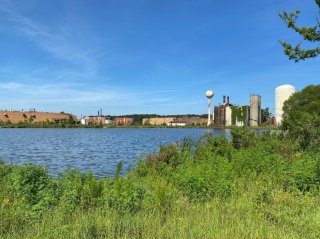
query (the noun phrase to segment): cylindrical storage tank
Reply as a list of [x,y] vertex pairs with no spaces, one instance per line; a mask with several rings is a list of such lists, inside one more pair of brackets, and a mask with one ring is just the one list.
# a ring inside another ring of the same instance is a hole
[[261,96],[257,95],[251,95],[250,98],[250,126],[258,126],[261,122]]
[[276,122],[278,125],[281,124],[282,120],[283,112],[283,106],[285,101],[289,99],[290,96],[296,92],[296,90],[294,86],[288,84],[286,85],[282,85],[275,88],[275,114]]

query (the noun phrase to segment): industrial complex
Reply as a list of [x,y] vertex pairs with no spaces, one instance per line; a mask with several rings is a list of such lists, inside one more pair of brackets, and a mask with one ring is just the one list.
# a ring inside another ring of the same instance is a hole
[[[214,111],[212,116],[214,125],[226,127],[227,126],[251,126],[255,127],[261,125],[261,96],[255,94],[251,94],[249,99],[250,104],[241,106],[230,103],[230,99],[229,96],[223,96],[222,104],[214,107]],[[282,85],[275,88],[275,117],[269,119],[268,123],[275,125],[281,124],[283,115],[283,111],[282,109],[285,101],[289,99],[290,96],[296,92],[295,86],[289,85]],[[208,105],[208,124],[210,121],[211,116],[210,113],[210,102]],[[209,98],[207,94],[207,90],[206,95],[210,101],[212,97]]]
[[[192,125],[212,125],[220,127],[237,126],[251,126],[255,127],[261,125],[261,121],[262,117],[261,112],[261,105],[262,99],[260,95],[252,94],[250,96],[248,105],[238,105],[230,102],[230,97],[224,95],[220,104],[214,107],[211,114],[211,103],[214,93],[211,89],[204,93],[208,100],[208,118],[196,117],[154,117],[144,118],[137,124],[150,125],[185,126]],[[0,111],[0,123],[37,123],[41,122],[54,123],[79,123],[83,125],[106,125],[111,124],[129,126],[135,123],[134,118],[128,117],[112,117],[102,115],[102,110],[98,110],[98,115],[84,116],[78,119],[74,115],[62,112],[60,113],[38,112],[33,108],[28,111],[17,111],[9,110]],[[282,85],[275,88],[275,115],[267,121],[268,124],[275,125],[281,124],[283,115],[283,107],[284,103],[290,96],[296,92],[295,86],[289,85]]]
[[241,106],[230,103],[230,96],[223,96],[223,103],[218,106],[215,106],[213,115],[214,121],[214,125],[219,126],[257,126],[261,124],[261,96],[257,95],[250,95],[250,105]]

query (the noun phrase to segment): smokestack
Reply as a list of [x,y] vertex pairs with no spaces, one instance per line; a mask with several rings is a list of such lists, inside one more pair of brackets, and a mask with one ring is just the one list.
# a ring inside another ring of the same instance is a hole
[[223,95],[223,104],[227,103],[226,102],[226,97],[227,96]]
[[227,96],[227,103],[229,106],[229,96]]

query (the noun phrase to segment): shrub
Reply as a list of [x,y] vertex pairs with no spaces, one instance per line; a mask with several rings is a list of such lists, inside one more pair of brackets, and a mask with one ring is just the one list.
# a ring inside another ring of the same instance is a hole
[[247,148],[253,144],[255,140],[255,132],[245,127],[238,127],[231,130],[232,140],[233,145],[235,149]]
[[116,209],[120,211],[127,211],[132,213],[137,212],[141,208],[145,193],[145,189],[140,185],[135,183],[128,179],[122,178],[112,182],[106,183],[104,190],[104,199],[109,207]]
[[311,85],[306,87],[301,91],[294,94],[284,103],[283,110],[284,111],[282,124],[281,128],[287,133],[288,137],[293,140],[297,140],[302,150],[309,149],[315,150],[319,150],[320,146],[320,85]]

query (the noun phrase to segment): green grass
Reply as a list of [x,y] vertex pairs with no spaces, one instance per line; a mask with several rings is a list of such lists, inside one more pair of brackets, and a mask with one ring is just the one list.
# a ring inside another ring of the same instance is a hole
[[233,140],[229,141],[222,137],[218,138],[208,134],[195,143],[187,139],[181,146],[172,145],[162,146],[157,154],[150,155],[140,161],[135,168],[124,177],[119,177],[120,164],[114,178],[96,179],[90,173],[84,174],[77,171],[66,171],[58,178],[49,177],[45,168],[32,165],[24,165],[20,166],[0,163],[0,238],[218,238],[320,238],[320,198],[319,194],[320,178],[320,151],[301,151],[294,142],[287,140],[280,135],[268,135],[256,136],[242,129],[233,131]]

